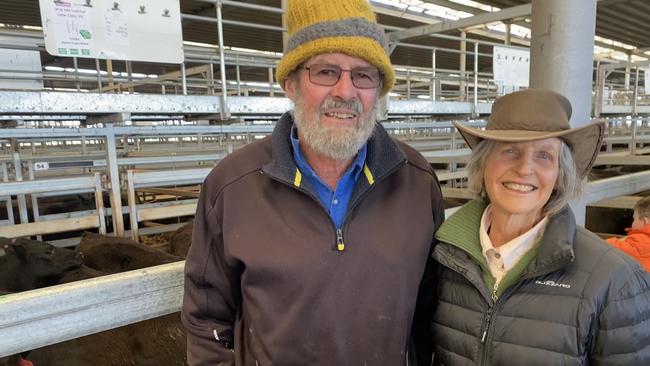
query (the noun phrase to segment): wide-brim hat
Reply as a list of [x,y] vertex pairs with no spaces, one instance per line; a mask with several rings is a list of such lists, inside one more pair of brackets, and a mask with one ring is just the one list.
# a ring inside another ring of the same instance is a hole
[[493,104],[491,114],[484,130],[466,126],[455,121],[454,124],[472,150],[482,140],[491,140],[503,142],[526,142],[556,137],[562,139],[571,149],[578,173],[582,179],[587,176],[600,150],[604,134],[604,122],[596,121],[577,128],[571,128],[570,123],[572,108],[568,99],[560,94],[547,90],[528,89],[528,90],[512,93],[499,98]]

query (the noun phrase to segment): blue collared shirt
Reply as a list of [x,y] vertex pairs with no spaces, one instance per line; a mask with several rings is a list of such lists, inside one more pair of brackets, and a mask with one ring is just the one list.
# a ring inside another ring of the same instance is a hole
[[367,144],[363,145],[352,164],[340,178],[334,191],[330,189],[314,171],[307,161],[300,149],[300,142],[297,137],[297,131],[295,125],[291,132],[291,142],[293,149],[293,154],[296,165],[309,186],[312,187],[319,200],[335,224],[337,229],[341,228],[353,191],[355,185],[364,166],[367,152]]

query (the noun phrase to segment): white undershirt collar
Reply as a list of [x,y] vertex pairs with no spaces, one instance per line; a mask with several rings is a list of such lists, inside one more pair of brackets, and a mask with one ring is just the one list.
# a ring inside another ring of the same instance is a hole
[[502,280],[506,273],[514,267],[526,252],[527,252],[534,246],[537,239],[544,231],[545,226],[548,220],[546,216],[530,229],[524,233],[497,248],[494,248],[488,234],[488,231],[491,225],[491,204],[486,207],[483,213],[479,230],[480,241],[483,254],[487,261],[491,272],[496,280],[495,286]]

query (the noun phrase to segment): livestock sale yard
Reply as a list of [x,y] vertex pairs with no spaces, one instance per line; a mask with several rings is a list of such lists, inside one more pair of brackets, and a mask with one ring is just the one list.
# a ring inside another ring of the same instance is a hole
[[[365,159],[360,163],[350,196],[370,187],[349,204],[359,208],[372,192],[389,183],[391,191],[375,204],[344,212],[343,221],[364,217],[374,207],[402,207],[407,201],[392,193],[423,183],[411,177],[397,184],[387,177],[412,165],[432,180],[430,191],[411,200],[423,206],[439,181],[446,218],[474,198],[469,188],[470,140],[465,140],[457,125],[485,131],[500,97],[541,88],[565,95],[564,116],[573,129],[603,122],[604,134],[580,199],[570,203],[577,224],[604,238],[623,236],[635,219],[633,207],[650,194],[650,6],[639,0],[0,0],[0,366],[164,366],[188,365],[187,336],[192,337],[192,325],[185,330],[180,317],[186,279],[185,260],[192,244],[194,221],[198,232],[224,235],[202,219],[222,212],[206,212],[205,199],[215,204],[206,177],[218,183],[219,194],[232,184],[229,173],[248,174],[246,179],[282,176],[280,187],[293,189],[285,197],[263,184],[229,199],[228,210],[248,212],[228,222],[238,245],[257,244],[253,254],[262,266],[276,264],[280,270],[265,272],[262,280],[292,279],[282,311],[300,313],[293,305],[308,286],[307,278],[285,268],[303,258],[292,251],[282,259],[276,246],[281,233],[299,242],[316,240],[288,223],[291,213],[302,220],[322,213],[288,212],[281,204],[262,211],[262,199],[304,200],[314,198],[309,185],[317,185],[322,176],[308,174],[320,158],[299,167],[300,153],[312,152],[298,122],[338,126],[355,121],[359,131],[362,115],[370,119],[370,136],[351,155]],[[379,270],[364,262],[326,274],[327,285],[346,285],[350,269],[369,283],[338,295],[352,299],[345,306],[337,303],[335,314],[354,313],[355,321],[371,313],[360,308],[362,290],[384,290],[385,283],[407,277],[416,259],[398,269],[387,268],[405,259],[412,251],[381,256],[389,264],[380,270],[393,270],[387,281],[377,283]],[[405,210],[384,209],[365,224],[376,234],[409,235],[420,225],[443,220]],[[259,289],[239,288],[252,276],[247,263],[209,263],[204,270],[222,274],[211,281],[228,281],[222,297],[241,297]],[[368,11],[332,27],[335,21],[317,22],[297,32],[292,24],[310,12],[331,5],[322,12],[329,17],[351,4]],[[312,33],[344,32],[327,51],[298,60],[291,70],[284,70]],[[248,338],[211,318],[206,339],[239,355],[241,346],[228,338]],[[375,175],[368,162],[376,158],[377,167],[391,162],[391,154],[369,144],[385,132],[403,164],[383,176]],[[331,300],[317,286],[307,319],[335,323],[315,309]],[[318,331],[300,333],[307,338],[321,333],[343,348],[357,340],[326,333],[340,324],[319,324]],[[273,151],[267,164],[277,169],[250,168],[257,160],[248,153],[261,146]],[[334,225],[336,243],[329,254],[355,253],[345,244],[345,228]],[[219,304],[239,317],[238,332],[253,334],[236,304]],[[276,139],[283,120],[292,121],[290,138],[284,147]],[[311,351],[319,347],[302,339],[272,339]],[[250,347],[269,359],[274,358],[261,335]],[[328,352],[311,354],[313,362],[291,363],[309,365],[329,365]],[[491,314],[481,314],[486,328],[480,345],[489,343]],[[557,115],[535,124],[536,133],[558,121]],[[235,267],[244,274],[234,280],[219,265]],[[533,184],[503,183],[519,190],[538,190]],[[290,17],[289,3],[311,10]],[[413,299],[391,293],[382,295],[401,304]],[[403,314],[376,314],[386,325]],[[408,327],[373,333],[394,336]],[[322,262],[307,262],[305,270],[314,271]],[[363,40],[348,44],[346,31]],[[272,328],[283,330],[293,326],[274,323]],[[275,364],[246,359],[249,365]],[[318,115],[317,123],[299,115]],[[350,319],[341,319],[342,326],[352,326]],[[228,165],[227,174],[213,168]],[[378,44],[365,51],[365,41]],[[569,146],[571,155],[583,146]],[[375,358],[368,365],[384,365]]]

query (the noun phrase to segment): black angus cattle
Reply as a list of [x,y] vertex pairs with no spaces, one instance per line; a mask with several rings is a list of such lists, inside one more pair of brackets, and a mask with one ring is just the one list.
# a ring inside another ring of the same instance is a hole
[[81,268],[81,261],[73,250],[65,248],[59,248],[43,242],[22,238],[14,239],[0,238],[0,291],[9,292],[19,292],[53,285],[57,284],[66,273]]
[[191,243],[193,228],[193,222],[189,222],[184,225],[173,233],[170,238],[170,252],[175,255],[184,258],[186,258]]
[[110,273],[116,273],[149,267],[157,265],[181,261],[183,258],[173,255],[126,238],[111,237],[87,232],[83,234],[80,242],[76,249],[77,254],[82,260],[85,265],[95,270]]
[[[178,312],[176,313],[91,335],[32,350],[28,358],[36,366],[85,366],[89,365],[100,366],[120,366],[135,365],[142,366],[157,365],[182,366],[187,364],[185,337]],[[83,279],[111,273],[116,273],[181,260],[182,258],[153,249],[131,240],[86,233],[75,251],[69,250],[77,260],[77,265],[69,267],[66,272],[57,277],[59,282],[71,282],[77,279]],[[17,355],[10,358],[0,359],[0,366],[9,365],[14,366],[19,365]],[[40,243],[40,245],[49,248],[48,244]]]

